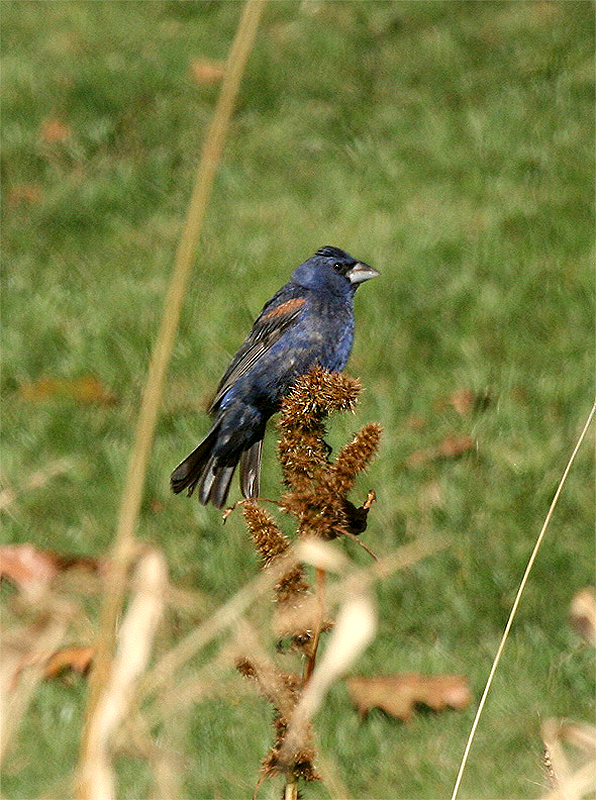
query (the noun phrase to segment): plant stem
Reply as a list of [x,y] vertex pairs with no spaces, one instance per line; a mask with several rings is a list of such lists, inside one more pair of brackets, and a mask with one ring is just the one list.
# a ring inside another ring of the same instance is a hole
[[288,775],[286,779],[286,784],[284,790],[284,800],[297,800],[298,796],[298,783],[296,777],[293,775]]
[[316,568],[315,573],[315,581],[316,595],[319,607],[319,613],[316,630],[315,629],[311,650],[306,661],[303,678],[303,687],[308,682],[315,668],[316,658],[325,613],[326,603],[326,573],[324,569]]

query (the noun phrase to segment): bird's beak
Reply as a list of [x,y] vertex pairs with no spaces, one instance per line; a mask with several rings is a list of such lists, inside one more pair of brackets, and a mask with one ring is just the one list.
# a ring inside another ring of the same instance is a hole
[[380,276],[380,274],[377,270],[363,262],[357,262],[347,271],[346,275],[350,281],[351,284],[357,285],[372,278]]

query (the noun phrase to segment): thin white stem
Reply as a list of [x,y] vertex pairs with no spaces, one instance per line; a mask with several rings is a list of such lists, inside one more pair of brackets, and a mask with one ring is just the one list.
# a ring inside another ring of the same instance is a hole
[[506,642],[523,592],[549,523],[570,470],[596,411],[596,401],[588,416],[587,420],[565,469],[526,567],[512,607],[479,704],[470,732],[459,769],[452,795],[450,800],[456,800],[458,792],[480,717]]

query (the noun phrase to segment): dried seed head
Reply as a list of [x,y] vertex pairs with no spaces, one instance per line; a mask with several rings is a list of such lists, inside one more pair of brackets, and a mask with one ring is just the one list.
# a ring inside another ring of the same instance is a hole
[[373,423],[364,426],[361,431],[356,434],[351,442],[343,446],[339,452],[335,462],[327,471],[323,480],[331,492],[345,496],[352,488],[357,475],[366,468],[376,453],[380,442],[382,429],[380,425]]
[[272,561],[283,553],[289,547],[290,543],[271,516],[254,502],[245,502],[242,507],[243,515],[256,548],[263,562],[263,567],[269,566]]
[[[257,551],[261,558],[263,568],[267,567],[278,557],[286,551],[290,544],[289,540],[281,531],[271,516],[258,505],[250,501],[243,504],[243,514]],[[305,580],[303,570],[300,566],[296,565],[286,572],[276,584],[274,588],[278,602],[287,603],[296,601],[298,596],[303,596],[308,590],[308,585]]]
[[282,402],[282,430],[296,427],[306,431],[312,426],[320,425],[322,419],[328,414],[334,411],[353,410],[361,390],[361,385],[359,381],[339,373],[331,373],[324,370],[320,366],[315,366],[297,381],[292,391]]

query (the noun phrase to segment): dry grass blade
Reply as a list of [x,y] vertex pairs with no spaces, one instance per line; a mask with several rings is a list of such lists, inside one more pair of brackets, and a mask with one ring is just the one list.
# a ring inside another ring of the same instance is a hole
[[319,569],[329,572],[340,572],[348,566],[349,562],[344,553],[339,549],[330,543],[312,537],[310,538],[297,541],[295,548],[296,557],[299,561],[307,563]]
[[244,69],[255,39],[258,23],[266,0],[247,0],[227,62],[224,80],[213,117],[207,133],[183,232],[178,249],[160,327],[150,362],[120,507],[107,589],[103,603],[94,666],[90,675],[85,729],[81,751],[82,759],[87,745],[88,725],[100,693],[107,682],[117,617],[121,607],[125,589],[127,567],[133,556],[134,535],[166,372],[173,346],[183,301],[206,211]]
[[596,401],[591,410],[562,476],[531,554],[522,578],[512,607],[483,692],[472,726],[461,761],[451,799],[456,800],[468,757],[480,717],[506,642],[523,592],[529,576],[565,482],[589,427],[596,412]]
[[88,744],[81,766],[80,780],[89,796],[97,800],[107,800],[116,796],[114,775],[112,770],[110,745],[112,738],[123,721],[130,707],[137,681],[146,668],[151,652],[156,631],[164,611],[164,598],[168,582],[167,566],[162,554],[156,551],[149,551],[140,559],[135,571],[133,596],[120,630],[118,647],[113,663],[108,683],[96,706],[89,723]]
[[283,717],[287,718],[291,714],[294,704],[292,693],[280,672],[261,646],[256,632],[247,622],[238,626],[236,637],[236,651],[235,662],[240,673],[256,681],[263,696],[271,702]]

